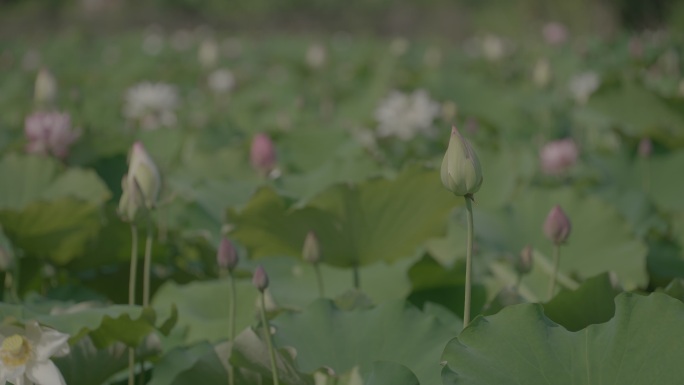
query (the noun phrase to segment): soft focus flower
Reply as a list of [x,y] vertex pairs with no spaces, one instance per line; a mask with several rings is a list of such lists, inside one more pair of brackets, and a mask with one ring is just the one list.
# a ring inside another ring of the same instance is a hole
[[261,174],[266,175],[270,174],[276,167],[277,157],[275,147],[272,141],[268,135],[264,133],[258,133],[253,139],[250,151],[250,160],[253,168],[261,173]]
[[50,112],[38,112],[30,115],[25,119],[25,135],[28,140],[26,151],[33,154],[51,155],[60,159],[66,158],[72,145],[80,135],[79,131],[73,129],[71,125],[71,120],[68,113]]
[[573,76],[569,84],[569,89],[576,102],[580,104],[585,104],[589,98],[598,88],[600,84],[600,79],[597,73],[589,71]]
[[566,242],[571,230],[571,222],[565,213],[559,205],[555,205],[550,211],[544,223],[543,228],[544,235],[555,244],[559,245]]
[[123,110],[124,115],[128,118],[139,122],[140,126],[144,129],[156,129],[161,126],[173,126],[176,122],[175,110],[179,104],[179,97],[176,88],[170,84],[145,82],[136,85],[128,89],[125,96],[125,104]]
[[638,152],[639,156],[643,158],[647,158],[651,156],[652,150],[652,143],[650,139],[648,138],[643,138],[639,143],[638,148]]
[[544,145],[540,152],[540,156],[541,168],[544,173],[548,175],[560,175],[564,173],[569,169],[576,164],[578,158],[579,152],[574,140],[567,138],[566,139],[558,140],[550,142]]
[[267,274],[265,270],[262,265],[258,265],[253,274],[252,284],[261,292],[264,292],[269,285],[269,279]]
[[491,35],[486,35],[482,40],[481,45],[482,53],[486,59],[492,61],[496,61],[500,60],[504,56],[506,52],[506,48],[503,40],[497,36]]
[[302,256],[305,261],[310,263],[315,264],[319,262],[321,257],[320,254],[320,248],[317,236],[313,231],[309,231],[305,239],[303,247]]
[[551,70],[549,62],[546,58],[538,60],[535,65],[533,72],[533,81],[536,86],[542,88],[549,84],[551,77]]
[[391,41],[390,46],[390,52],[395,56],[401,56],[405,54],[408,50],[409,46],[409,42],[407,39],[403,38],[396,38]]
[[213,40],[204,40],[201,44],[198,51],[198,59],[200,63],[203,68],[213,68],[217,64],[219,55],[219,49],[217,43]]
[[455,126],[452,129],[449,144],[442,163],[440,173],[442,184],[451,192],[458,196],[470,196],[479,190],[483,181],[483,176],[480,163],[476,153],[470,144],[458,131]]
[[193,41],[193,36],[190,30],[184,29],[180,29],[175,31],[171,37],[170,42],[171,40],[171,45],[175,50],[180,51],[185,51],[191,48]]
[[47,68],[41,68],[38,73],[36,78],[34,90],[34,100],[39,105],[50,105],[54,103],[57,93],[57,83],[55,78]]
[[238,262],[238,257],[237,252],[232,242],[228,238],[224,237],[221,240],[219,247],[217,251],[217,263],[221,269],[225,269],[231,271],[237,266]]
[[533,259],[533,250],[531,245],[526,245],[519,254],[515,264],[515,268],[517,272],[521,275],[525,275],[529,273],[532,269]]
[[16,385],[34,384],[39,385],[64,385],[65,382],[59,370],[49,358],[53,356],[62,356],[69,353],[69,347],[68,343],[69,335],[50,329],[40,327],[37,322],[30,322],[26,324],[25,330],[14,326],[0,326],[0,337],[2,341],[0,347],[0,383],[9,382]]
[[161,177],[157,167],[151,157],[147,152],[141,142],[136,142],[133,145],[129,159],[129,165],[128,172],[124,177],[122,181],[122,188],[123,192],[119,204],[119,213],[124,220],[131,221],[135,219],[136,214],[140,208],[145,207],[147,210],[153,208],[156,204],[159,193],[161,189]]
[[441,105],[435,101],[431,100],[427,92],[423,90],[418,90],[410,94],[405,94],[398,91],[391,92],[389,96],[382,101],[375,111],[375,117],[379,124],[376,130],[378,137],[385,137],[395,136],[403,140],[411,140],[416,134],[421,133],[429,137],[434,136],[436,132],[432,122],[439,116],[441,109]]
[[224,93],[228,92],[234,88],[235,84],[235,78],[232,72],[226,69],[217,69],[210,74],[208,78],[208,85],[211,90],[216,93]]
[[306,64],[311,68],[316,69],[321,68],[325,64],[327,56],[326,50],[324,46],[320,44],[311,44],[308,48],[305,56]]
[[558,22],[550,22],[545,24],[542,30],[542,34],[544,39],[548,44],[553,45],[558,45],[562,44],[566,41],[568,37],[568,33],[566,27],[562,24]]

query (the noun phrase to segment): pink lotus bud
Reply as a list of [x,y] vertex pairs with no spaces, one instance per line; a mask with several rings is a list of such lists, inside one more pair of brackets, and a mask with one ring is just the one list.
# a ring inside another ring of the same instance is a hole
[[255,270],[253,276],[252,283],[260,292],[264,292],[264,291],[269,285],[269,279],[267,274],[262,265],[259,265]]
[[638,151],[639,157],[646,158],[650,157],[650,156],[652,152],[652,143],[650,139],[648,138],[644,138],[639,142]]
[[578,149],[575,143],[571,138],[548,142],[542,149],[540,153],[540,159],[542,171],[548,175],[561,175],[575,165],[578,159]]
[[231,272],[238,264],[238,257],[237,252],[233,244],[229,239],[224,237],[221,241],[217,253],[217,263],[221,269],[226,269]]
[[26,152],[36,154],[51,155],[60,159],[63,159],[67,157],[71,146],[81,134],[76,130],[72,129],[70,117],[68,113],[51,112],[38,112],[28,116],[25,120],[25,135],[28,140]]
[[568,37],[568,33],[566,27],[562,24],[558,22],[550,22],[545,24],[542,31],[542,34],[546,42],[551,45],[559,45],[565,42]]
[[565,243],[571,231],[571,224],[569,219],[565,213],[559,205],[555,205],[550,211],[544,223],[543,228],[544,233],[547,238],[557,245]]
[[527,274],[532,270],[533,256],[533,250],[531,245],[527,245],[520,253],[516,262],[516,269],[519,274],[523,275]]
[[253,168],[265,175],[267,175],[276,167],[276,153],[274,144],[268,135],[264,133],[259,133],[254,138],[251,145],[250,158]]

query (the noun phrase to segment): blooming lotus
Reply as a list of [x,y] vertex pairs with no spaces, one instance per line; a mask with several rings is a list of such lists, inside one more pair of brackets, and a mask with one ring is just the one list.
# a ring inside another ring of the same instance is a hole
[[15,385],[64,385],[65,381],[59,370],[49,358],[53,356],[62,356],[69,353],[69,347],[68,343],[69,335],[50,329],[40,327],[37,322],[29,322],[24,329],[13,326],[4,326],[0,327],[0,369],[0,383],[10,382]]
[[33,154],[51,155],[58,158],[63,159],[67,157],[71,146],[80,136],[80,132],[72,128],[70,115],[68,113],[50,112],[38,112],[28,116],[25,120],[25,135],[28,140],[26,151]]
[[163,126],[170,127],[174,126],[177,120],[175,112],[180,102],[180,99],[176,87],[163,83],[155,83],[145,82],[136,85],[128,89],[125,96],[125,104],[123,110],[124,115],[128,118],[139,122],[141,128],[148,130],[153,130]]
[[433,137],[435,133],[433,122],[439,115],[441,111],[441,105],[430,98],[428,94],[425,90],[417,90],[410,94],[406,94],[398,91],[393,91],[380,103],[375,112],[375,117],[379,124],[376,131],[378,137],[388,137],[395,136],[400,139],[406,141],[411,139],[419,133],[428,137]]

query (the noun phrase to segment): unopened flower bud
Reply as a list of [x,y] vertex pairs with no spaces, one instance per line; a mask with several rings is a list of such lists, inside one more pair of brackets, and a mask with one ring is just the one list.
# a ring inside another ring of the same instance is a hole
[[251,163],[254,169],[267,176],[276,166],[276,153],[274,144],[268,135],[264,133],[259,133],[254,138],[251,146],[250,157]]
[[638,151],[639,157],[646,158],[650,157],[650,156],[652,152],[652,143],[650,139],[648,138],[644,138],[639,142]]
[[579,151],[573,139],[568,138],[566,139],[552,141],[544,145],[540,152],[540,158],[541,168],[544,174],[549,175],[561,175],[565,173],[577,163]]
[[317,237],[313,231],[309,231],[305,239],[303,249],[302,255],[304,260],[310,263],[315,264],[320,261],[320,250],[319,243]]
[[569,219],[565,213],[559,205],[557,205],[552,208],[547,217],[543,226],[544,235],[556,245],[565,243],[571,231],[571,224]]
[[269,279],[267,274],[265,270],[261,264],[255,270],[253,275],[252,282],[255,287],[261,292],[264,292],[269,285]]
[[138,209],[144,207],[151,210],[156,204],[161,187],[161,177],[156,165],[145,149],[141,142],[137,142],[133,145],[129,161],[129,169],[122,182],[122,187],[123,191],[119,205],[119,214],[123,216],[125,220],[133,220]]
[[237,252],[233,244],[229,239],[224,237],[221,241],[217,253],[217,263],[221,269],[226,269],[231,272],[237,266],[238,262],[238,257]]
[[34,99],[37,104],[42,106],[54,104],[57,92],[57,83],[53,75],[45,68],[41,68],[38,73],[36,78],[34,92]]
[[518,256],[515,267],[517,271],[520,275],[525,275],[529,273],[532,269],[533,257],[533,250],[531,245],[526,245],[522,250]]
[[457,196],[462,196],[471,195],[478,191],[483,181],[483,177],[481,168],[478,157],[470,144],[458,131],[454,125],[452,130],[448,148],[443,160],[441,167],[441,181],[446,188]]

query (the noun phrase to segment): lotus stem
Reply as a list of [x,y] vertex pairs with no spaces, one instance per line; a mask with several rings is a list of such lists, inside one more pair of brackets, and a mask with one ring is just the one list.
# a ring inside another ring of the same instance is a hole
[[[131,257],[129,279],[129,305],[135,305],[135,298],[137,274],[137,260],[138,238],[136,225],[131,222]],[[134,385],[135,381],[135,348],[129,348],[129,366],[128,385]]]
[[357,263],[355,263],[352,268],[353,268],[353,287],[358,290],[359,288],[360,290],[360,273],[359,268]]
[[320,267],[318,263],[313,264],[317,280],[319,295],[322,299],[324,296],[324,285],[321,270],[320,272]]
[[471,299],[472,293],[471,289],[472,261],[472,254],[474,231],[472,207],[472,195],[464,195],[467,215],[467,235],[466,258],[466,275],[465,290],[464,311],[463,328],[465,329],[468,325],[470,321],[471,309]]
[[550,282],[548,294],[548,299],[551,300],[555,291],[555,287],[559,269],[560,251],[560,244],[555,244],[553,254],[554,261],[554,265],[552,275],[550,279]]
[[150,294],[150,284],[151,264],[151,260],[153,237],[153,227],[151,218],[148,217],[148,222],[146,239],[145,248],[143,272],[143,307],[149,306]]
[[[230,294],[229,315],[229,321],[230,344],[230,354],[232,357],[232,354],[235,342],[235,327],[236,305],[236,299],[237,297],[236,292],[235,279],[233,275],[232,271],[229,271]],[[229,369],[228,373],[229,377],[229,385],[234,385],[234,370],[233,366],[229,364]]]
[[273,385],[279,385],[277,369],[276,365],[275,352],[272,344],[270,331],[270,327],[268,323],[266,318],[265,305],[265,292],[261,290],[260,296],[260,300],[261,304],[260,309],[262,325],[264,333],[264,337],[266,340],[270,358],[271,370],[273,378]]

